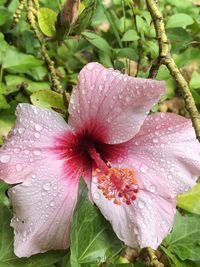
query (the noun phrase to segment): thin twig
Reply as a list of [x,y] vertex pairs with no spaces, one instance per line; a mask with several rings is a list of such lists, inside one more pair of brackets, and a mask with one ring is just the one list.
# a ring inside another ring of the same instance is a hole
[[52,85],[52,89],[57,92],[62,94],[63,90],[56,72],[54,65],[55,64],[53,60],[49,57],[44,39],[42,35],[38,29],[36,22],[36,18],[37,10],[39,7],[39,2],[36,0],[28,0],[28,7],[27,19],[35,35],[41,46],[41,53],[45,60],[45,61],[50,73]]
[[192,120],[193,126],[195,130],[197,139],[200,141],[200,116],[195,104],[195,102],[191,93],[189,87],[187,83],[174,61],[170,53],[169,46],[162,14],[160,12],[154,0],[146,0],[147,6],[152,18],[156,32],[157,39],[159,46],[159,56],[153,65],[151,69],[149,74],[149,78],[155,78],[158,70],[161,64],[163,64],[167,67],[170,72],[171,76],[173,77],[182,93],[183,97],[185,101],[186,108],[190,114]]
[[159,261],[156,255],[155,256],[155,252],[152,248],[148,247],[146,249],[147,255],[149,259],[149,266],[156,267],[164,267],[164,264],[160,262]]
[[26,0],[20,0],[19,3],[19,4],[13,16],[14,19],[12,25],[11,24],[11,29],[13,29],[19,21],[21,17],[22,13],[23,10],[26,4]]
[[164,267],[164,264],[159,261],[156,255],[154,250],[152,248],[148,247],[147,248],[143,248],[140,252],[139,259],[143,262],[148,266],[153,267]]

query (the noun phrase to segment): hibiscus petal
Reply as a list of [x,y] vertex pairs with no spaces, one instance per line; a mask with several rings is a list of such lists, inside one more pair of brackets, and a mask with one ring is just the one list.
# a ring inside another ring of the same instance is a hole
[[141,190],[137,195],[136,200],[130,205],[123,203],[120,206],[105,198],[100,190],[98,189],[94,179],[91,186],[92,190],[92,194],[93,200],[107,220],[110,221],[114,231],[121,240],[127,245],[134,248],[139,246],[140,248],[147,247],[151,247],[155,249],[159,246],[162,241],[170,231],[172,227],[175,212],[176,200],[174,199],[166,199],[155,195],[149,192]]
[[140,188],[147,190],[163,197],[174,197],[179,194],[186,191],[195,185],[195,181],[200,174],[200,144],[196,139],[193,127],[190,120],[178,115],[170,113],[158,113],[154,115],[148,116],[137,135],[130,141],[125,144],[126,150],[129,150],[129,155],[125,158],[121,164],[135,170],[139,183]]
[[55,112],[50,110],[43,109],[27,104],[19,104],[16,111],[17,119],[16,124],[14,128],[11,132],[8,139],[0,150],[0,178],[8,183],[18,183],[23,181],[27,175],[33,171],[36,165],[45,158],[51,156],[48,150],[54,143],[53,137],[58,135],[64,132],[72,132],[62,117]]
[[9,196],[11,199],[15,215],[10,225],[14,228],[15,237],[14,242],[14,248],[15,254],[19,257],[28,257],[34,254],[43,252],[54,249],[66,249],[69,245],[70,225],[74,208],[76,203],[77,195],[78,179],[76,170],[72,173],[70,166],[67,172],[66,161],[49,161],[47,160],[37,167],[37,169],[30,174],[22,184],[16,186],[9,190]]
[[97,63],[88,63],[79,74],[79,80],[77,88],[73,91],[69,107],[69,124],[77,132],[85,131],[96,136],[98,140],[110,144],[121,143],[131,139],[139,130],[148,112],[154,103],[156,103],[165,92],[164,86],[162,82],[146,79],[136,78],[130,77],[112,69],[107,69]]

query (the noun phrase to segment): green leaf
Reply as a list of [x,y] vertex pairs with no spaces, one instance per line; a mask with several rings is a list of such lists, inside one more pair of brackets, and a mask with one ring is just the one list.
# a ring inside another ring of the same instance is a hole
[[3,83],[0,83],[0,94],[7,95],[8,95],[15,92],[19,91],[20,88],[19,87],[11,86],[7,86]]
[[24,54],[20,52],[18,52],[15,48],[11,47],[5,51],[7,52],[3,55],[3,66],[2,64],[3,69],[7,69],[15,73],[27,73],[27,72],[35,67],[41,66],[43,63],[42,61],[31,55]]
[[126,31],[123,36],[122,41],[126,42],[127,41],[135,41],[139,39],[139,38],[135,30],[131,29],[127,31]]
[[11,13],[5,8],[4,7],[0,7],[0,26],[4,25],[11,17]]
[[84,9],[78,17],[75,23],[72,28],[71,32],[74,32],[72,33],[78,35],[80,34],[88,27],[90,23],[96,7],[96,0],[92,0],[88,6]]
[[7,136],[9,132],[13,126],[15,121],[15,111],[17,103],[15,100],[10,102],[9,103],[11,107],[9,109],[3,110],[0,113],[0,137],[7,137]]
[[38,106],[44,108],[51,108],[60,109],[64,111],[66,111],[66,108],[64,104],[63,97],[62,95],[53,91],[47,90],[41,90],[32,94],[30,97],[32,104],[35,104],[33,105]]
[[0,94],[0,109],[6,109],[10,108],[10,106],[7,101],[5,97],[5,96]]
[[35,255],[29,258],[19,258],[14,255],[13,248],[13,230],[10,226],[10,221],[12,216],[10,210],[5,206],[1,204],[0,205],[0,266],[3,267],[35,267],[35,266],[39,267],[54,263],[55,262],[62,258],[66,253],[65,251],[52,251],[42,254]]
[[200,215],[200,185],[199,183],[189,191],[187,193],[179,195],[177,201],[178,206],[181,208],[186,210],[192,213],[195,213]]
[[168,29],[172,28],[176,28],[180,27],[182,28],[186,26],[190,25],[194,23],[194,21],[191,16],[188,15],[183,13],[178,13],[180,14],[175,14],[169,17],[169,18],[166,24],[166,28]]
[[175,223],[172,232],[166,237],[165,242],[170,249],[170,251],[176,254],[181,260],[185,260],[188,259],[194,261],[200,260],[200,216],[195,215],[187,216],[183,216],[178,213],[177,214],[175,219]]
[[75,267],[79,266],[83,263],[93,263],[97,261],[105,261],[110,255],[120,251],[122,247],[121,242],[117,238],[113,232],[109,223],[104,218],[101,214],[97,207],[92,204],[88,199],[88,191],[85,184],[81,178],[79,189],[79,199],[74,213],[71,234],[71,265]]
[[45,35],[49,37],[53,37],[55,34],[55,23],[57,18],[57,14],[52,9],[46,8],[40,8],[38,12],[38,20],[39,26],[41,30]]
[[127,47],[128,48],[124,48],[116,50],[117,52],[117,57],[120,58],[127,58],[131,60],[136,60],[138,59],[138,55],[137,55],[135,50],[133,48]]
[[9,46],[5,40],[4,37],[4,36],[0,31],[0,64],[2,64],[5,56],[5,54]]
[[167,0],[166,2],[172,5],[182,8],[187,8],[192,6],[192,1],[190,0],[183,0],[185,1],[181,0]]
[[7,196],[6,198],[6,194],[5,192],[9,187],[9,185],[1,181],[0,182],[0,204],[3,204],[8,205],[9,203]]
[[146,20],[141,17],[142,16],[136,15],[136,23],[138,32],[143,35],[144,32],[148,32],[147,31],[149,28],[147,23]]
[[24,77],[21,77],[17,75],[9,75],[5,76],[6,83],[9,89],[10,88],[15,88],[17,92],[17,88],[19,91],[20,85],[21,87],[24,83],[24,86],[29,93],[33,93],[40,90],[50,90],[50,86],[49,83],[45,82],[35,82],[31,80]]
[[190,82],[189,86],[190,84],[191,89],[199,89],[200,87],[200,74],[196,71],[195,70],[192,74],[192,78],[191,78]]
[[106,40],[101,37],[98,35],[94,33],[90,32],[83,32],[82,34],[91,44],[99,49],[104,52],[108,54],[111,54],[111,48]]
[[117,25],[115,12],[114,11],[110,9],[106,9],[102,3],[102,5],[104,14],[105,14],[110,24],[112,30],[117,41],[120,48],[123,48],[123,45],[121,40],[119,31]]
[[170,250],[170,248],[166,248],[163,246],[161,246],[161,248],[169,258],[170,260],[170,265],[174,267],[187,267],[187,264],[183,262],[179,259],[178,259],[176,255],[173,254]]

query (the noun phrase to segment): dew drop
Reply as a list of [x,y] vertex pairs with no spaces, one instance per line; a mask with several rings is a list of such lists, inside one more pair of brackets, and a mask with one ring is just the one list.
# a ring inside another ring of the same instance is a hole
[[35,124],[35,130],[39,132],[44,128],[39,124]]
[[149,189],[150,192],[154,193],[156,191],[156,187],[152,185],[151,185]]
[[158,143],[158,139],[156,138],[154,138],[153,141],[153,143]]
[[35,135],[35,138],[39,138],[40,137],[40,133],[35,133],[34,137]]
[[0,158],[1,163],[8,163],[10,160],[11,159],[10,155],[2,155]]
[[148,169],[148,167],[144,165],[143,164],[140,168],[140,171],[143,173],[147,173]]
[[49,205],[52,207],[56,206],[55,205],[55,202],[53,201],[51,201]]
[[95,192],[93,195],[94,200],[98,200],[100,197],[100,193],[99,192]]
[[125,101],[126,99],[127,104],[128,103],[131,101],[131,97],[130,96],[126,96]]
[[19,172],[23,169],[22,165],[18,164],[17,163],[16,168],[17,172]]
[[23,128],[19,128],[18,130],[19,134],[23,134],[25,131],[25,129]]
[[141,209],[145,207],[145,205],[143,201],[138,201],[138,207]]
[[135,141],[135,145],[137,146],[141,144],[140,143],[139,141]]
[[20,149],[19,148],[15,148],[14,151],[14,153],[19,153],[20,151]]
[[112,72],[113,76],[118,76],[120,74],[118,72],[114,71]]
[[88,66],[86,66],[89,71],[93,70],[94,66],[94,64],[90,63],[88,64],[86,65]]
[[98,180],[97,177],[93,177],[92,180],[92,181],[94,184],[98,184]]
[[49,191],[51,188],[51,184],[52,183],[48,182],[44,184],[43,187],[43,188],[45,191]]
[[34,150],[33,153],[36,157],[37,156],[41,155],[41,151],[39,150]]

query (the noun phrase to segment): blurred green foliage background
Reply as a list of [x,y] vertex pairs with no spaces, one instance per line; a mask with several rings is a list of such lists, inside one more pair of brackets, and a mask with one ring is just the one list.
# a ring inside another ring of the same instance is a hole
[[[50,57],[55,63],[56,73],[64,90],[70,93],[77,81],[77,76],[81,68],[87,63],[93,61],[98,61],[106,67],[112,67],[133,76],[146,77],[153,62],[158,57],[158,46],[155,32],[150,15],[143,0],[102,0],[93,1],[85,0],[81,1],[80,16],[71,31],[62,36],[56,35],[54,24],[63,2],[59,0],[39,0],[40,8],[38,14],[38,26],[43,36]],[[19,0],[0,0],[0,144],[2,144],[15,121],[15,109],[18,103],[30,103],[47,108],[53,108],[66,113],[66,105],[62,95],[51,90],[50,75],[40,51],[40,44],[26,19],[27,11],[26,7],[22,10],[19,22],[15,24],[13,16],[19,5]],[[85,246],[92,241],[87,238],[87,234],[79,236],[78,225],[74,225],[72,239],[81,241],[72,245],[73,257],[69,262],[70,252],[51,252],[26,259],[18,259],[14,256],[12,245],[13,234],[9,224],[10,216],[9,203],[5,193],[8,186],[0,182],[0,267],[38,267],[42,266],[73,267],[81,266],[85,267],[100,266],[98,261],[107,260],[106,266],[143,267],[143,263],[129,264],[124,262],[118,254],[123,248],[110,229],[106,227],[113,239],[109,245],[104,235],[97,239],[96,245],[91,247],[84,257],[81,253],[81,248],[76,250],[84,236]],[[158,5],[164,17],[167,34],[169,38],[172,56],[189,84],[197,106],[200,107],[200,72],[199,68],[200,60],[200,0],[159,0]],[[166,266],[191,267],[200,267],[200,188],[198,184],[192,191],[179,197],[178,204],[184,211],[185,216],[177,215],[173,232],[163,243],[158,254],[165,259]],[[161,66],[156,79],[165,80],[168,90],[160,103],[152,108],[152,112],[161,111],[169,111],[188,116],[180,93],[168,71],[165,67]],[[84,202],[75,216],[86,216],[89,209],[94,214],[94,218],[97,211],[90,203]],[[98,258],[90,255],[98,248],[96,254],[100,253]],[[99,223],[91,218],[90,223]],[[94,232],[93,239],[99,234]]]

